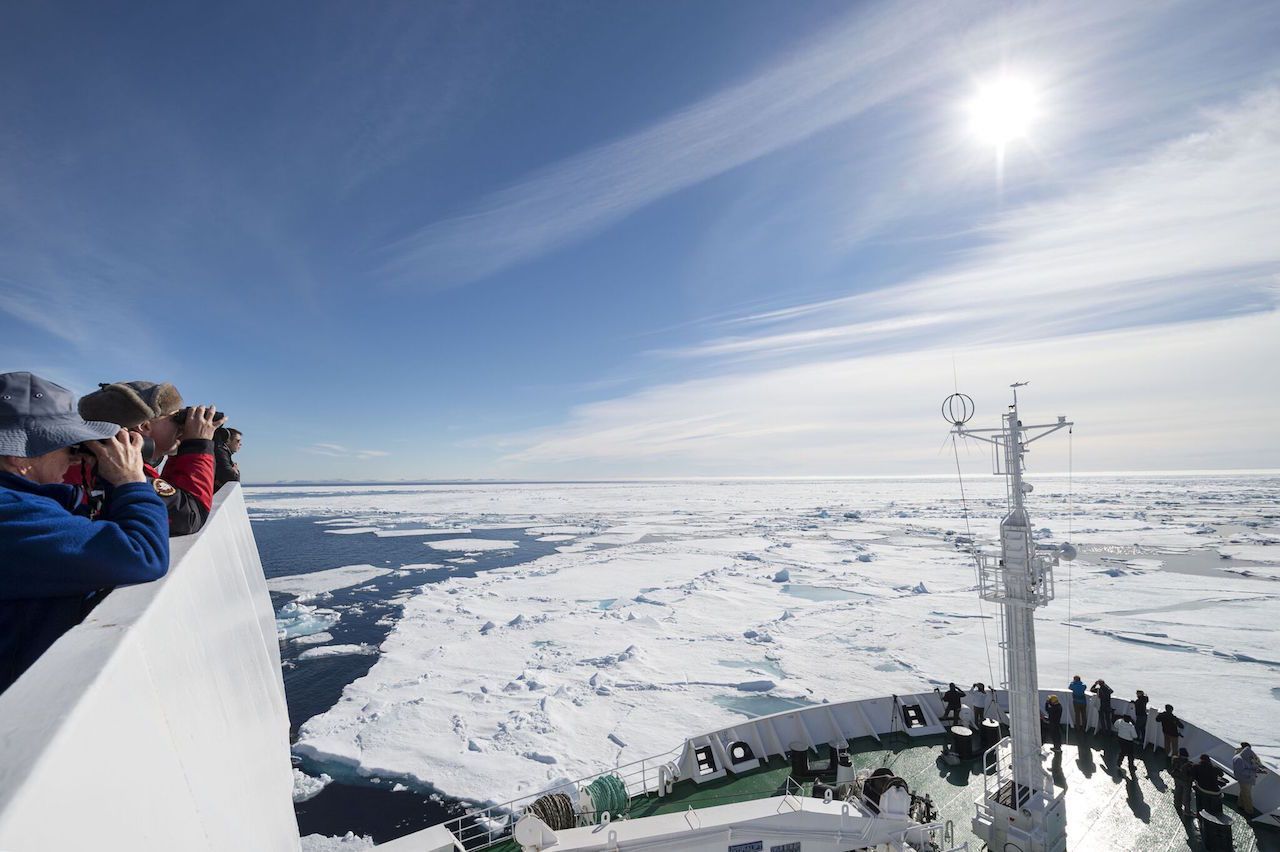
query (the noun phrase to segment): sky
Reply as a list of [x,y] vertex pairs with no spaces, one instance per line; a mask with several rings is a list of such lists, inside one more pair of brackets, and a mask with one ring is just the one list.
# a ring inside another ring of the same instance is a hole
[[[1280,5],[1273,2],[1021,3],[809,2],[774,0],[460,2],[9,4],[0,9],[0,371],[30,370],[83,393],[106,381],[171,380],[190,403],[216,403],[245,434],[239,461],[246,480],[945,475],[957,463],[938,406],[957,389],[976,400],[975,426],[995,426],[1019,380],[1024,422],[1072,418],[1074,433],[1038,443],[1032,471],[1280,469]],[[975,106],[1003,83],[1023,93],[1016,127],[998,138],[975,126]],[[986,453],[961,446],[961,465],[982,470]]]

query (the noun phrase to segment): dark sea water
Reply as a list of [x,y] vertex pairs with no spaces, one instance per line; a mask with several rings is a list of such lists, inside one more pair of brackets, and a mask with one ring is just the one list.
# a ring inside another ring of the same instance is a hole
[[[536,541],[521,528],[481,530],[447,536],[518,541],[518,549],[472,553],[475,563],[459,564],[444,561],[462,554],[432,550],[425,543],[442,537],[409,536],[380,538],[370,534],[332,534],[320,522],[334,517],[274,516],[268,509],[255,509],[253,529],[266,576],[270,578],[362,564],[391,568],[435,562],[443,567],[411,571],[403,576],[385,575],[311,603],[341,612],[341,620],[327,631],[333,635],[332,644],[367,644],[380,647],[403,608],[391,598],[420,586],[528,562],[555,551],[556,543]],[[349,831],[371,836],[380,843],[463,814],[463,805],[453,800],[410,790],[393,792],[391,784],[347,777],[333,782],[314,798],[295,805],[301,834],[342,835]],[[347,655],[299,661],[298,654],[309,646],[286,641],[280,646],[292,741],[303,722],[336,704],[345,686],[367,673],[378,658],[372,655]],[[314,777],[326,769],[303,761],[298,766]],[[293,597],[272,593],[272,603],[277,611]],[[395,524],[377,524],[383,528],[394,528]]]

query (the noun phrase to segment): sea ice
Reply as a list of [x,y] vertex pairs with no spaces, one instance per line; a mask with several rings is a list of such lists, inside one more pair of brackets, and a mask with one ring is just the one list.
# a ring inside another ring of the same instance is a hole
[[[425,586],[410,597],[369,673],[347,686],[337,705],[303,724],[296,749],[314,759],[480,801],[499,801],[679,746],[686,735],[732,723],[747,708],[928,691],[949,681],[1001,680],[995,609],[977,599],[974,565],[961,538],[991,544],[1004,508],[1003,484],[990,479],[969,483],[967,520],[953,481],[705,482],[451,487],[333,495],[325,511],[367,515],[441,513],[451,522],[516,526],[545,535],[599,533],[585,549],[573,544],[531,562]],[[1263,517],[1278,501],[1280,479],[1077,479],[1069,502],[1066,481],[1040,477],[1029,507],[1036,527],[1093,547],[1056,570],[1057,599],[1037,617],[1041,685],[1064,687],[1072,674],[1106,678],[1124,698],[1136,687],[1225,738],[1268,741],[1280,634],[1274,618],[1280,588],[1268,578],[1237,576],[1211,552],[1247,530],[1252,542],[1280,537],[1275,520]],[[1201,551],[1213,555],[1209,568],[1182,572],[1168,567]],[[315,495],[297,498],[296,511],[316,511]],[[787,592],[787,586],[841,592],[804,596]],[[289,511],[292,498],[270,504]],[[783,570],[792,583],[771,582]]]
[[327,632],[300,636],[291,640],[296,645],[319,645],[333,640],[333,635]]
[[298,660],[307,660],[328,657],[352,655],[373,655],[378,653],[378,649],[371,645],[363,643],[359,644],[343,644],[309,648],[298,655]]
[[455,551],[474,552],[492,550],[513,549],[518,547],[518,542],[506,540],[476,539],[449,539],[447,540],[426,542],[427,546],[433,549],[445,551]]
[[293,601],[283,606],[277,614],[276,621],[278,637],[282,640],[324,632],[341,620],[339,613],[330,609],[325,609]]
[[375,536],[380,537],[432,536],[441,535],[463,535],[470,534],[472,530],[468,528],[419,528],[417,529],[379,529],[374,531]]
[[308,835],[301,837],[301,852],[352,852],[376,848],[372,837],[356,835],[352,832],[348,832],[344,837],[332,837],[316,834]]
[[295,767],[293,771],[293,802],[300,802],[307,801],[320,793],[333,779],[327,774],[322,773],[318,778],[308,775]]
[[391,569],[367,565],[348,566],[306,573],[269,578],[266,584],[271,591],[293,595],[301,601],[305,601],[319,594],[357,585],[389,573]]

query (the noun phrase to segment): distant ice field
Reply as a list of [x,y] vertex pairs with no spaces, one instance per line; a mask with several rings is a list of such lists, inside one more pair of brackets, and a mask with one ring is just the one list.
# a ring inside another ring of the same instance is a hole
[[[295,565],[297,575],[330,570],[314,582],[295,576],[272,580],[280,608],[299,596],[340,619],[312,617],[316,630],[339,634],[335,643],[376,645],[377,658],[304,644],[310,672],[363,659],[334,702],[301,723],[295,748],[312,770],[476,801],[501,801],[677,746],[684,736],[790,706],[1002,680],[992,610],[976,598],[973,561],[954,544],[958,535],[991,542],[1005,507],[1003,482],[967,476],[968,525],[955,480],[768,481],[256,488],[245,492],[255,519],[310,523],[326,543],[342,546],[361,571],[333,572],[333,562]],[[1057,600],[1038,614],[1041,686],[1064,687],[1071,676],[1105,677],[1123,698],[1137,688],[1226,739],[1248,739],[1273,756],[1279,753],[1273,720],[1280,707],[1280,477],[1076,478],[1074,482],[1033,476],[1029,508],[1040,541],[1077,543],[1082,557],[1057,571]],[[369,606],[324,597],[338,579],[367,577],[380,604],[377,635],[341,636],[346,608]],[[361,548],[397,547],[398,561],[374,558]],[[398,570],[414,557],[433,571]],[[296,640],[300,601],[289,610]]]

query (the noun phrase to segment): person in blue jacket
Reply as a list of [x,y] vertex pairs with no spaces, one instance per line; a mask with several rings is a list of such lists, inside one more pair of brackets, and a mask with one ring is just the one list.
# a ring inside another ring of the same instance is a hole
[[[0,373],[0,555],[0,692],[5,690],[66,631],[80,622],[104,592],[115,586],[152,581],[165,575],[169,562],[168,524],[165,505],[143,473],[142,437],[109,423],[83,420],[78,413],[76,397],[67,389],[27,372]],[[92,455],[99,479],[108,483],[106,501],[93,519],[78,488],[61,482],[68,468],[83,454]]]
[[1080,675],[1075,675],[1067,687],[1072,692],[1072,714],[1073,726],[1078,730],[1079,734],[1083,735],[1087,722],[1087,698],[1086,687],[1083,683]]

